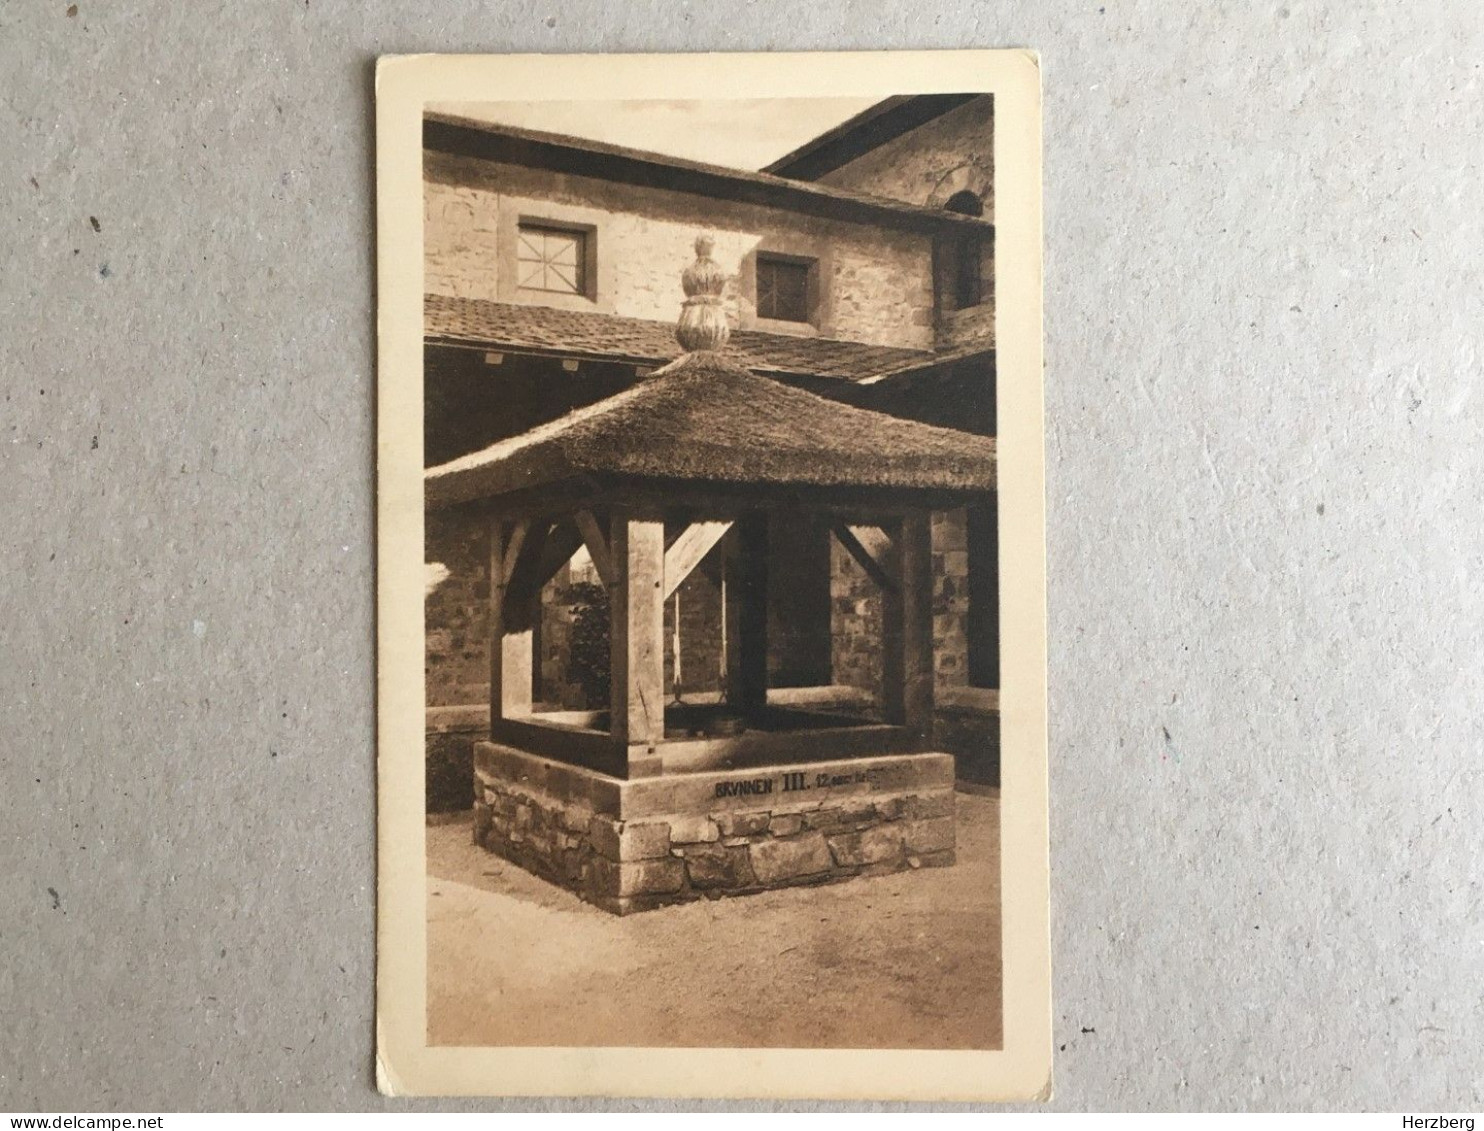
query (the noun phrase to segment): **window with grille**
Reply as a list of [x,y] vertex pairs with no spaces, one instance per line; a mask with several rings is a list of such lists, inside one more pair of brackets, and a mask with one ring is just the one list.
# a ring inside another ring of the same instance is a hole
[[518,227],[517,277],[519,286],[524,289],[579,295],[586,294],[587,233],[577,230],[522,223]]
[[796,322],[809,322],[809,263],[759,254],[756,265],[756,309],[759,318]]

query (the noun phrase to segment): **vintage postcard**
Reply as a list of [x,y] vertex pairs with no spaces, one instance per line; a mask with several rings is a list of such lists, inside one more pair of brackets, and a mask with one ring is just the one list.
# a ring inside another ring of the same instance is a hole
[[1040,88],[1036,56],[1020,50],[927,53],[390,58],[378,67],[380,827],[378,1081],[388,1093],[942,1100],[1037,1099],[1050,1091],[1041,333]]

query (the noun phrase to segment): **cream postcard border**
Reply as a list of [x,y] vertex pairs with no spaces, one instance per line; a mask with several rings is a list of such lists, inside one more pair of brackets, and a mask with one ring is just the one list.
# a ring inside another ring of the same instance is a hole
[[[1008,50],[809,54],[410,56],[381,58],[376,77],[378,260],[378,854],[377,1081],[383,1092],[399,1095],[492,1095],[962,1101],[1046,1098],[1050,1094],[1051,1030],[1049,951],[1043,412],[1042,404],[1041,115],[1039,60],[1032,51]],[[422,403],[423,234],[421,121],[424,103],[446,101],[541,101],[551,91],[585,91],[594,99],[865,96],[982,91],[995,94],[995,184],[1002,667],[1001,728],[1004,1049],[998,1051],[429,1047],[426,1042],[426,924],[424,766]]]

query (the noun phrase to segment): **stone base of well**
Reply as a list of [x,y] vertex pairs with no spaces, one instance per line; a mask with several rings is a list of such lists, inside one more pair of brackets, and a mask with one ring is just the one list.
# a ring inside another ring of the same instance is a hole
[[624,780],[487,741],[475,746],[474,838],[479,845],[613,913],[625,914],[672,903],[953,864],[955,847],[953,758],[939,753],[889,755]]

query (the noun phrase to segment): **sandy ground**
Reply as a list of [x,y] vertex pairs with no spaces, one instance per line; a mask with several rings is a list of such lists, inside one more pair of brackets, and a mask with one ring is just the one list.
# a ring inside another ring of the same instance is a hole
[[953,867],[681,905],[618,919],[472,845],[468,820],[429,826],[429,1042],[438,1045],[559,1045],[791,1047],[999,1048],[1001,1029],[998,798],[958,794],[958,861]]

